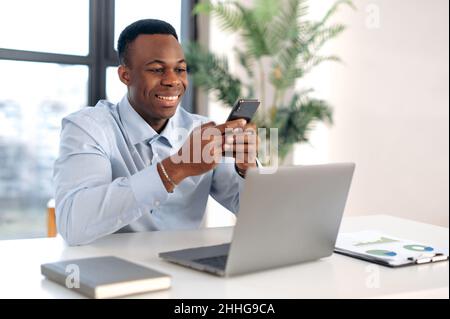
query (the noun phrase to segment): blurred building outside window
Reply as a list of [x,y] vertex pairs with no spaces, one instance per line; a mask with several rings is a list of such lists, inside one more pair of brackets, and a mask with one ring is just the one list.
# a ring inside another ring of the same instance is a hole
[[[0,79],[0,239],[9,239],[43,237],[47,235],[46,222],[46,203],[54,196],[53,173],[53,165],[58,155],[61,118],[89,104],[90,97],[95,96],[92,92],[92,69],[98,61],[90,60],[92,55],[90,44],[93,30],[90,8],[108,8],[105,3],[94,0],[42,0],[38,1],[20,0],[0,0],[0,67],[3,75]],[[110,52],[115,50],[118,35],[125,26],[136,20],[144,18],[155,18],[165,20],[173,24],[179,35],[181,26],[181,0],[159,1],[137,0],[117,0],[106,3],[114,6],[113,27],[106,31],[114,34]],[[114,56],[107,61],[101,63],[106,81],[103,95],[116,104],[126,91],[126,87],[118,80],[117,73],[116,60]]]

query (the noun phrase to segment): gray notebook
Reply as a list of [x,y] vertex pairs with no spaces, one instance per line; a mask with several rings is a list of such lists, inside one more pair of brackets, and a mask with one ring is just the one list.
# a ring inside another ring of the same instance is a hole
[[172,278],[168,275],[136,264],[123,259],[111,256],[88,258],[49,263],[41,265],[41,273],[49,279],[78,292],[92,298],[110,298],[170,288]]

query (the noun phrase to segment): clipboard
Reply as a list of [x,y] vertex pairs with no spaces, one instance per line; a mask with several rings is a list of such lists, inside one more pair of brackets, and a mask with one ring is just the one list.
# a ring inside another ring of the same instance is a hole
[[334,251],[340,254],[389,267],[400,267],[444,261],[448,261],[448,249],[443,249],[411,240],[402,239],[391,236],[375,230],[364,231],[351,233],[340,233],[337,239]]

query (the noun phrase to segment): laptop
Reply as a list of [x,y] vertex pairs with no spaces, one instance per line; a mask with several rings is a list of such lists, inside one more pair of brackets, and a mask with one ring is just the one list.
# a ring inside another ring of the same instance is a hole
[[330,256],[333,252],[346,202],[355,166],[353,163],[332,164],[305,166],[281,167],[273,174],[263,174],[257,169],[252,169],[247,172],[244,188],[240,198],[240,207],[231,242],[213,246],[201,247],[159,253],[160,257],[167,261],[220,276],[233,276],[311,261]]

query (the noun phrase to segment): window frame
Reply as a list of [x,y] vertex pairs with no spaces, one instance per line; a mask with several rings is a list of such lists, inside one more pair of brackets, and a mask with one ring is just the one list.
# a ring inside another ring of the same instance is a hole
[[[89,0],[89,52],[87,56],[73,55],[0,48],[0,60],[6,60],[23,61],[77,65],[86,65],[89,71],[88,80],[88,95],[87,99],[88,105],[93,106],[100,100],[106,98],[106,72],[108,67],[114,67],[118,65],[117,53],[114,47],[115,0]],[[183,44],[188,41],[195,41],[197,38],[197,27],[196,18],[191,15],[192,9],[199,0],[183,0],[181,6],[181,21],[180,42]],[[190,85],[183,99],[183,107],[191,112],[195,112],[195,91]]]

